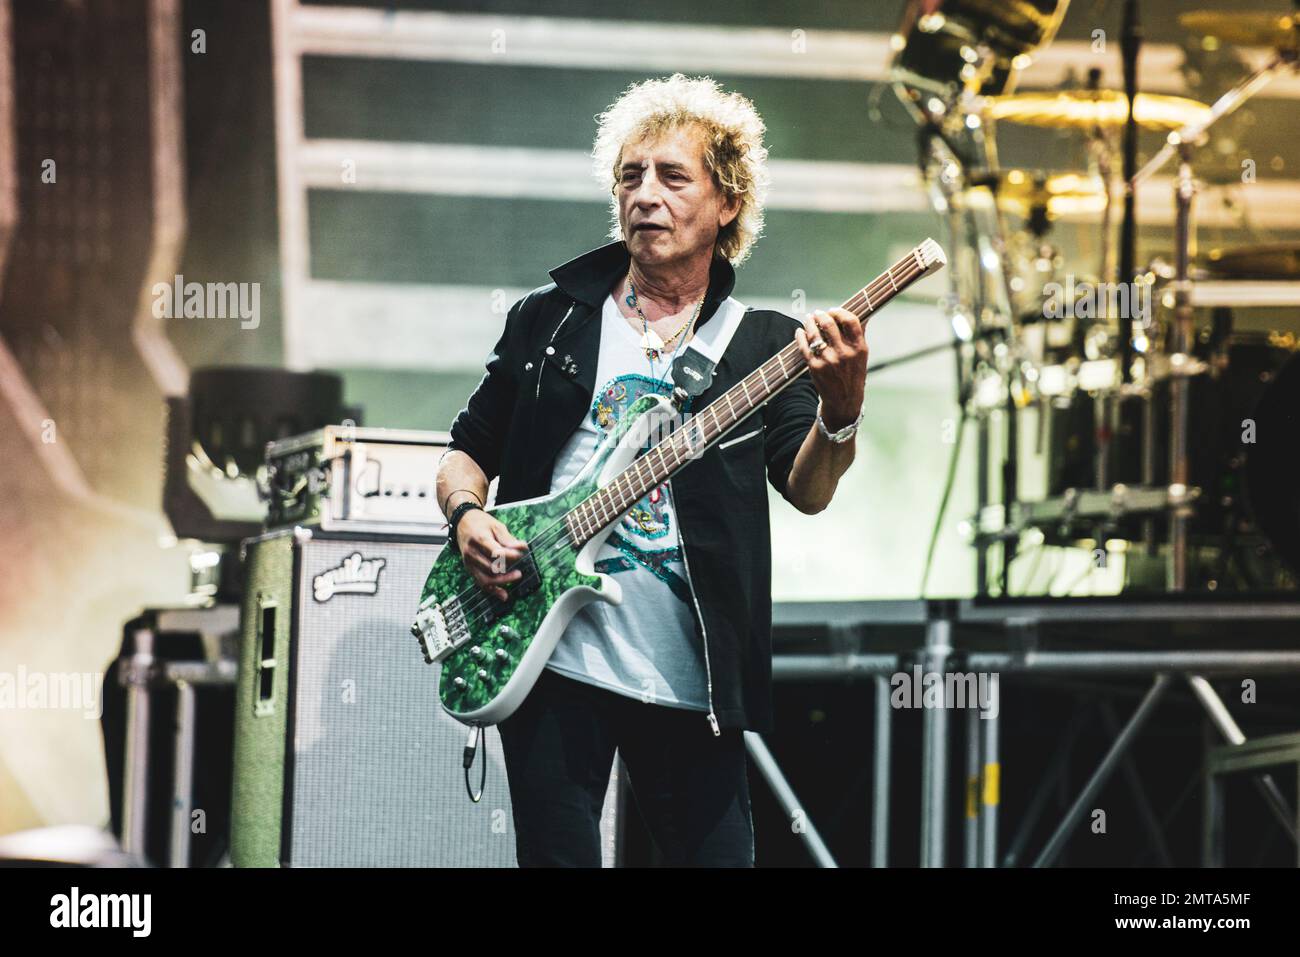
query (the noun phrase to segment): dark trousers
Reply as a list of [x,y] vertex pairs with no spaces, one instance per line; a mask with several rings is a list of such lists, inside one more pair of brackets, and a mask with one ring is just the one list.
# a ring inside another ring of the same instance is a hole
[[622,758],[633,797],[665,866],[753,867],[754,845],[743,731],[731,727],[715,737],[703,712],[646,703],[545,669],[521,707],[498,726],[502,741],[516,831],[518,865],[600,867],[599,820],[616,748]]

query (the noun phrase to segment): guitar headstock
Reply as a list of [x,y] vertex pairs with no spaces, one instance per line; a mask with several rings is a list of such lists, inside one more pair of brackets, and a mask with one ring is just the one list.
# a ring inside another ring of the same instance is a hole
[[927,238],[912,251],[918,267],[921,271],[920,278],[930,275],[942,268],[947,262],[946,255],[938,243],[931,238]]

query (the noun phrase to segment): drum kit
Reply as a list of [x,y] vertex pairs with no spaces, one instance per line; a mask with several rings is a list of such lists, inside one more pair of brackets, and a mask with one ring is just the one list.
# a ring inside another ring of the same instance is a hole
[[[977,554],[977,593],[1009,595],[1027,586],[1011,569],[1026,544],[1090,548],[1101,565],[1116,551],[1124,553],[1123,590],[1259,592],[1295,588],[1300,553],[1300,243],[1257,244],[1198,253],[1195,234],[1196,164],[1204,164],[1226,117],[1300,60],[1300,17],[1206,10],[1177,18],[1200,52],[1230,45],[1271,48],[1267,62],[1209,103],[1137,90],[1137,64],[1141,40],[1137,0],[1125,0],[1120,27],[1124,90],[1101,88],[1102,68],[1090,69],[1087,81],[1056,91],[1016,92],[1017,77],[1056,36],[1069,0],[911,0],[893,44],[892,85],[920,129],[920,163],[928,194],[948,231],[950,293],[944,302],[958,342],[958,390],[963,420],[974,422],[978,442],[976,512],[967,526]],[[1171,173],[1172,247],[1137,261],[1137,188],[1168,167]],[[1010,129],[1023,140],[1052,130],[1064,168],[1006,168],[998,162],[998,138]],[[1071,269],[1052,232],[1068,221],[1077,232],[1087,267]],[[1139,134],[1163,137],[1163,144],[1138,168]],[[1258,308],[1274,309],[1259,326]]]

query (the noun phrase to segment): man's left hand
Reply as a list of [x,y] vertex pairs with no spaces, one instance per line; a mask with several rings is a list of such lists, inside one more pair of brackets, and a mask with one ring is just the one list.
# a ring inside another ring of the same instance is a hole
[[[834,308],[826,311],[817,311],[804,317],[803,328],[796,331],[796,341],[810,372],[813,383],[821,399],[823,420],[829,430],[836,431],[853,423],[862,409],[868,360],[868,350],[862,322],[853,314],[844,308]],[[826,346],[814,352],[809,345],[821,340]]]

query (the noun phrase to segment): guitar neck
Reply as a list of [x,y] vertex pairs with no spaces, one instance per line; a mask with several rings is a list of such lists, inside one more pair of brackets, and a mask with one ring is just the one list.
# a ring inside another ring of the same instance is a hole
[[[621,516],[638,501],[718,441],[728,431],[808,370],[796,341],[792,341],[755,370],[639,458],[613,480],[570,511],[564,519],[571,541],[580,546]],[[854,314],[862,323],[916,281],[941,267],[946,262],[942,251],[933,240],[926,240],[843,303],[842,308]]]

